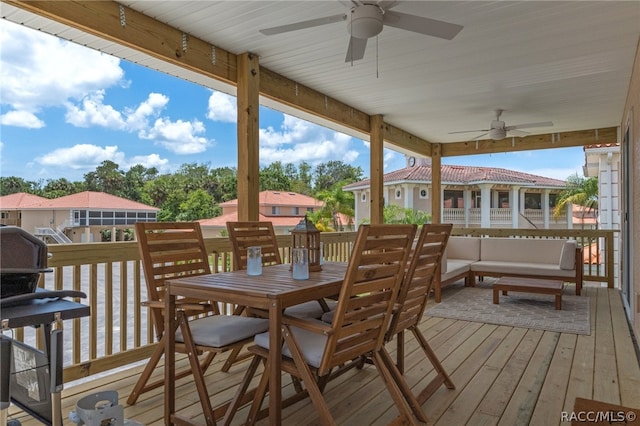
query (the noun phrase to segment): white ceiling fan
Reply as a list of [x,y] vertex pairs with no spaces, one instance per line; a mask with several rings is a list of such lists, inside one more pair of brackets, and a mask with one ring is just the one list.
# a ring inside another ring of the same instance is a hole
[[449,134],[485,132],[484,133],[474,138],[474,140],[480,139],[487,135],[488,135],[490,139],[497,140],[501,140],[508,136],[524,136],[529,133],[518,129],[538,127],[550,127],[554,125],[551,121],[547,122],[529,123],[510,126],[506,126],[504,121],[500,120],[501,115],[503,111],[502,109],[495,110],[496,119],[492,121],[489,129],[485,129],[462,131],[450,132]]
[[455,24],[419,16],[389,10],[400,2],[398,1],[368,1],[352,0],[340,2],[351,8],[346,13],[318,18],[260,30],[263,35],[274,35],[339,22],[343,21],[347,22],[347,30],[350,36],[345,62],[360,60],[364,57],[367,40],[379,34],[385,25],[430,36],[451,40],[462,30],[463,26]]

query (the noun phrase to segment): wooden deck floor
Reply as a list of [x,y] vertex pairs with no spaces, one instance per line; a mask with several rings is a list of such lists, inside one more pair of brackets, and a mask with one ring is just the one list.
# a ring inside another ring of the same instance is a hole
[[[423,406],[431,424],[440,425],[548,425],[561,424],[562,412],[571,413],[576,396],[640,409],[640,366],[623,309],[619,291],[586,286],[583,294],[591,300],[591,335],[578,335],[428,317],[423,320],[421,327],[455,383],[455,391],[441,387]],[[397,411],[371,365],[362,370],[353,370],[330,383],[325,393],[336,423],[346,425],[380,425],[390,423],[397,415]],[[126,400],[142,366],[124,370],[84,383],[66,387],[63,393],[63,412],[66,424],[72,424],[67,417],[81,396],[103,390],[116,390],[125,409],[125,417],[147,425],[163,425],[163,394],[161,388],[144,394],[135,406],[126,406]],[[245,362],[233,367],[231,373],[221,373],[218,365],[211,366],[207,375],[208,385],[214,406],[224,402],[230,398],[246,367]],[[408,339],[405,375],[410,385],[423,385],[434,375],[431,366],[416,349],[414,339]],[[201,411],[193,383],[187,378],[177,381],[178,405],[182,414],[194,416],[196,420],[202,421]],[[286,409],[283,414],[283,423],[289,425],[314,425],[319,423],[312,404],[307,400]],[[19,418],[23,425],[39,424],[12,407],[12,418]],[[236,417],[234,424],[241,424],[245,417],[241,411]],[[455,287],[445,290],[444,296],[460,289]]]

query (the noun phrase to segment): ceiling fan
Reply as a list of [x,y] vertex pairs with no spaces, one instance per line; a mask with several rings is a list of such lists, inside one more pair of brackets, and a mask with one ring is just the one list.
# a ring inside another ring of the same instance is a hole
[[346,13],[307,20],[294,23],[260,30],[263,35],[274,35],[343,21],[347,22],[347,30],[350,36],[345,62],[349,62],[362,59],[364,56],[367,40],[379,34],[385,25],[430,36],[451,40],[462,30],[463,26],[455,24],[419,16],[389,10],[400,2],[398,0],[371,2],[356,0],[350,1],[341,1],[350,9]]
[[496,119],[492,121],[489,129],[485,129],[462,131],[450,132],[449,134],[477,132],[486,132],[474,138],[474,140],[480,139],[487,135],[488,135],[490,139],[497,140],[503,140],[509,132],[509,136],[523,136],[529,133],[518,129],[537,127],[548,127],[553,126],[553,122],[543,122],[522,124],[511,126],[506,126],[504,121],[500,120],[503,110],[497,109],[495,111]]

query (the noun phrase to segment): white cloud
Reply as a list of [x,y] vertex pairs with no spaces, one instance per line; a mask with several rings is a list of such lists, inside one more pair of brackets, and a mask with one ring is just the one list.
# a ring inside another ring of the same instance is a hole
[[161,111],[165,108],[169,101],[168,97],[162,94],[156,93],[150,93],[146,101],[142,102],[135,110],[129,109],[125,110],[125,114],[127,115],[127,127],[132,130],[141,130],[148,127],[148,117],[157,117]]
[[[82,99],[86,94],[121,82],[124,74],[119,59],[26,27],[15,24],[5,20],[0,20],[0,43],[2,47],[0,54],[0,79],[2,79],[2,104],[10,106],[14,111],[36,115],[45,107],[62,106],[70,99]],[[32,119],[25,124],[34,123]],[[20,121],[13,125],[21,125]]]
[[13,110],[15,111],[10,111],[0,116],[0,124],[7,126],[13,126],[34,129],[45,127],[45,123],[41,120],[33,113],[25,110],[19,111]]
[[104,96],[104,90],[97,90],[84,97],[81,102],[81,106],[76,106],[69,103],[67,106],[68,110],[65,117],[67,122],[78,127],[82,127],[99,126],[112,129],[124,129],[125,125],[122,115],[111,106],[103,104]]
[[351,143],[354,139],[349,136],[297,118],[289,115],[284,114],[284,121],[279,131],[271,127],[260,129],[260,161],[264,164],[269,164],[276,161],[287,163],[296,163],[305,161],[311,164],[316,164],[340,158],[347,163],[355,161],[359,154],[356,150],[351,148]]
[[173,121],[166,118],[156,119],[153,127],[148,130],[143,130],[139,132],[139,138],[153,140],[167,149],[177,154],[191,154],[203,152],[214,142],[203,137],[196,136],[205,132],[205,128],[202,122],[195,120],[190,122],[181,120]]
[[140,164],[147,168],[155,167],[157,169],[161,172],[169,172],[169,160],[161,158],[158,154],[151,154],[144,156],[135,156],[130,158],[126,160],[126,163],[121,165],[122,168],[126,170],[135,165]]
[[237,102],[235,97],[219,91],[212,91],[211,95],[209,98],[208,103],[207,118],[216,121],[233,123],[237,123]]
[[158,154],[153,154],[142,156],[135,156],[127,159],[125,153],[119,150],[117,146],[107,146],[103,147],[90,144],[78,144],[71,147],[56,149],[42,156],[35,158],[35,163],[50,169],[57,169],[61,170],[68,169],[84,172],[94,171],[102,162],[109,160],[118,164],[121,169],[126,170],[139,163],[147,168],[155,167],[162,172],[168,172],[169,160],[161,158]]
[[125,157],[124,153],[118,150],[118,146],[108,146],[104,147],[88,144],[78,144],[68,148],[60,148],[44,155],[36,158],[35,162],[44,166],[67,168],[75,170],[80,170],[84,169],[88,171],[94,170],[98,166],[104,161],[110,160],[120,165],[124,161]]

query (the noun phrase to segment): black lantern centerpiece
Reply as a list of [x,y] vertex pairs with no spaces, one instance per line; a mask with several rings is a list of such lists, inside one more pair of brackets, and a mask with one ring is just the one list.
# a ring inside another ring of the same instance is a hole
[[291,233],[293,239],[292,244],[292,248],[308,248],[308,268],[310,272],[317,272],[322,270],[321,264],[320,232],[310,220],[306,216],[292,229]]

